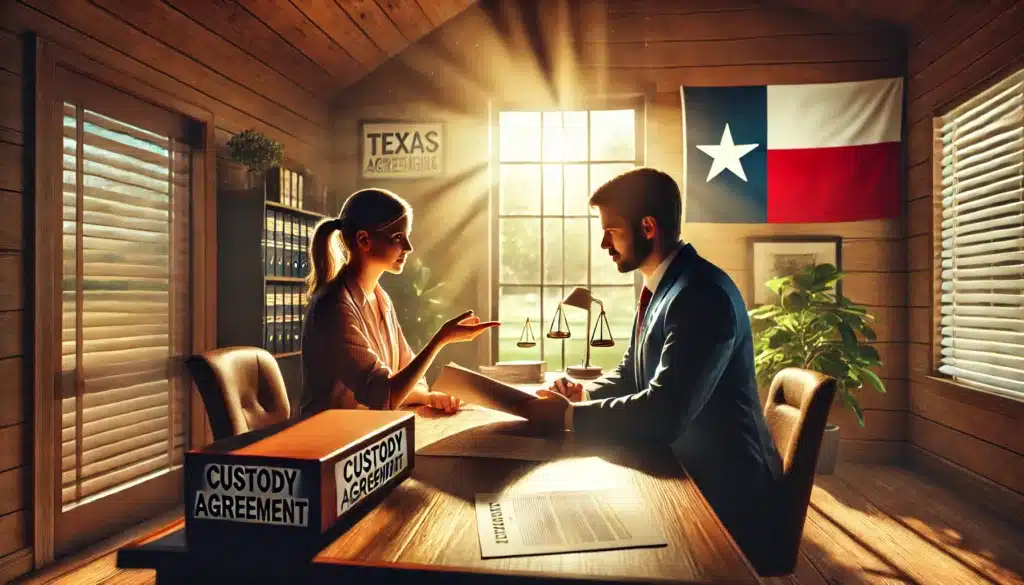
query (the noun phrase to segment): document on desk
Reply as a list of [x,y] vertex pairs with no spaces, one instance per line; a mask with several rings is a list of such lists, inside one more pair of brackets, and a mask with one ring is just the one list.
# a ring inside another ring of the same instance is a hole
[[475,507],[482,559],[586,551],[661,546],[668,545],[662,530],[642,500],[615,490],[597,490],[508,494],[476,494]]
[[557,460],[565,455],[564,443],[556,440],[534,437],[516,436],[490,432],[479,429],[471,429],[459,433],[437,438],[428,444],[417,448],[417,456],[468,457],[530,461],[539,462]]
[[464,405],[457,413],[450,415],[421,416],[416,419],[416,452],[418,456],[471,457],[509,459],[531,461],[546,461],[558,458],[564,454],[564,442],[554,438],[524,436],[521,430],[528,425],[525,420],[502,412],[489,409]]
[[455,396],[468,403],[515,415],[517,410],[517,406],[526,401],[538,399],[535,395],[511,385],[495,380],[451,362],[444,367],[432,386],[431,390],[442,392]]

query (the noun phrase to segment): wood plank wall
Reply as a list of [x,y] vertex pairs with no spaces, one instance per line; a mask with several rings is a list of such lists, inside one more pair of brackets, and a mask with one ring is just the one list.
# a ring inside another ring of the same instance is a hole
[[[766,7],[756,0],[686,1],[672,2],[612,0],[606,4],[590,2],[580,8],[557,1],[544,4],[539,31],[517,24],[516,14],[538,15],[537,8],[528,2],[485,3],[463,13],[357,84],[332,105],[333,146],[336,191],[343,196],[365,183],[359,181],[358,120],[368,118],[447,119],[450,169],[446,181],[378,182],[410,198],[419,213],[414,234],[433,266],[452,266],[462,306],[483,311],[489,304],[487,228],[487,99],[515,100],[639,90],[652,95],[647,118],[647,163],[671,173],[682,185],[681,84],[709,85],[835,82],[904,75],[906,64],[904,34],[873,25],[835,21],[797,9]],[[842,236],[847,296],[868,306],[878,318],[878,349],[885,362],[879,373],[889,387],[887,395],[865,390],[866,427],[858,427],[851,412],[837,406],[832,419],[841,426],[841,457],[887,461],[901,456],[907,432],[907,271],[903,217],[887,220],[829,224],[760,225],[688,224],[682,233],[699,251],[728,271],[748,298],[753,288],[747,237],[804,234]],[[524,46],[544,46],[543,59],[534,59]],[[485,344],[478,344],[476,359],[486,360]],[[510,15],[510,22],[493,14]]]
[[167,13],[165,3],[118,3],[127,21],[115,16],[97,4],[82,0],[28,1],[0,0],[0,227],[0,582],[5,582],[32,569],[32,489],[31,376],[25,369],[31,358],[31,345],[23,334],[33,326],[27,298],[31,293],[30,260],[23,259],[22,251],[33,238],[32,225],[24,225],[34,203],[25,196],[26,181],[31,181],[31,173],[23,169],[23,146],[32,123],[23,119],[25,80],[32,72],[23,71],[22,33],[32,31],[70,51],[79,53],[179,99],[214,113],[219,147],[233,134],[251,126],[284,143],[287,156],[313,168],[322,165],[327,123],[326,96],[315,98],[266,73],[266,66],[205,30],[199,23],[178,13]]
[[26,340],[26,326],[31,319],[31,304],[27,302],[26,273],[31,257],[23,253],[27,243],[32,241],[32,234],[25,224],[26,211],[31,205],[24,197],[26,183],[32,180],[24,171],[25,124],[23,105],[23,72],[22,51],[19,39],[8,31],[0,30],[0,161],[0,582],[5,582],[29,570],[32,565],[31,551],[27,550],[31,540],[32,511],[30,454],[32,450],[31,420],[32,398],[29,381],[31,376],[30,345]]
[[907,99],[909,132],[907,253],[909,258],[909,337],[910,407],[908,425],[911,459],[921,466],[964,485],[974,498],[983,499],[1002,511],[1008,505],[1024,519],[1024,439],[1019,431],[1024,419],[1024,404],[961,387],[942,379],[932,361],[936,332],[931,326],[935,301],[933,261],[941,247],[932,224],[939,204],[933,197],[932,120],[1024,64],[1024,3],[1012,0],[994,0],[985,3],[941,11],[913,31],[910,43]]

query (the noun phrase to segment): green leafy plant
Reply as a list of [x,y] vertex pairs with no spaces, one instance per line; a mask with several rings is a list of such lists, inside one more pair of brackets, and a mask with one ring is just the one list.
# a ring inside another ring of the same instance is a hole
[[874,341],[877,335],[870,325],[875,319],[865,308],[836,293],[836,284],[845,276],[833,264],[820,264],[807,267],[797,273],[770,280],[764,285],[778,296],[778,304],[766,304],[749,311],[754,339],[755,364],[758,384],[763,388],[768,387],[776,373],[787,367],[798,367],[818,371],[837,379],[837,393],[856,415],[860,426],[864,426],[863,413],[855,392],[867,384],[884,393],[884,384],[870,368],[880,366],[882,362],[875,348],[862,340]]
[[401,274],[397,275],[386,273],[382,276],[382,285],[391,298],[404,333],[414,352],[420,351],[446,320],[452,316],[448,314],[448,302],[440,294],[446,282],[432,279],[430,269],[417,258],[411,256]]
[[272,140],[254,129],[247,129],[231,137],[227,144],[232,159],[247,167],[251,172],[263,172],[275,166],[279,166],[282,160],[284,148],[282,144]]

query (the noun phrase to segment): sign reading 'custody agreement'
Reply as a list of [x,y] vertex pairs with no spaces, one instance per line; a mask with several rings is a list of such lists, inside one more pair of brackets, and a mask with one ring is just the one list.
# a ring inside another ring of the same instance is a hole
[[444,171],[444,135],[442,123],[387,122],[389,123],[363,123],[361,130],[362,154],[362,178],[391,178],[395,179],[422,178],[442,175]]
[[335,469],[335,477],[337,489],[337,514],[340,516],[353,506],[408,468],[409,460],[406,450],[407,440],[405,428],[400,428],[381,439],[367,446],[336,464]]
[[301,495],[302,479],[300,469],[238,464],[208,464],[203,469],[202,489],[196,491],[192,511],[193,518],[223,520],[237,522],[305,527],[309,522],[309,499]]

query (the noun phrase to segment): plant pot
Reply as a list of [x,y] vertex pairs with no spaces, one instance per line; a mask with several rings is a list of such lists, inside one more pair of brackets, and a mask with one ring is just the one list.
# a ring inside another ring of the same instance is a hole
[[819,474],[830,474],[834,472],[838,451],[840,434],[838,425],[830,424],[826,424],[817,460],[816,471]]

